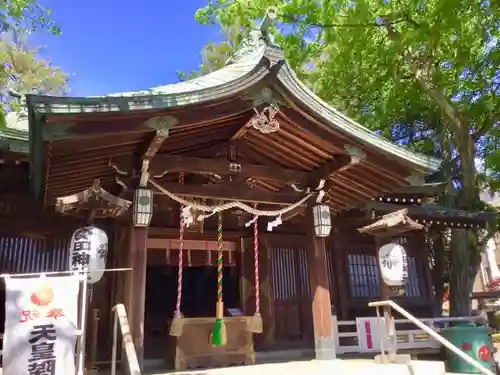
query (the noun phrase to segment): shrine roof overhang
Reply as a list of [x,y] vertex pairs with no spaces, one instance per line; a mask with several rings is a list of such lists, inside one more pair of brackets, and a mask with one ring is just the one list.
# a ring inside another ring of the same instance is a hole
[[[258,38],[257,46],[239,49],[233,61],[222,69],[190,81],[135,92],[115,94],[101,97],[65,98],[31,95],[27,96],[30,133],[31,180],[36,193],[43,196],[46,202],[55,202],[56,198],[77,193],[91,186],[94,180],[99,179],[106,190],[112,193],[119,190],[124,168],[136,168],[150,150],[154,150],[151,166],[169,165],[165,158],[176,156],[212,159],[228,144],[235,144],[241,157],[242,169],[253,170],[249,164],[273,168],[284,168],[293,173],[315,173],[322,169],[341,169],[327,176],[329,183],[327,200],[336,211],[349,209],[401,186],[406,186],[437,170],[440,161],[413,152],[391,143],[338,112],[316,96],[300,81],[284,60],[282,52],[273,45]],[[270,106],[278,108],[279,131],[265,134],[248,125],[258,112]],[[277,199],[282,205],[294,200],[284,189],[291,186],[287,183],[272,181],[264,177],[257,184],[264,196],[271,197],[264,191],[283,194],[272,199],[261,198],[265,203]],[[218,167],[206,161],[183,159],[178,165],[203,165],[202,171],[213,176]],[[343,164],[353,152],[364,156],[356,163]],[[161,176],[157,181],[172,184],[172,176],[167,176],[163,181]],[[191,187],[192,196],[200,196],[199,191]],[[239,197],[247,201],[258,193]],[[219,187],[218,191],[232,192],[230,188]],[[204,191],[215,191],[205,186]]]
[[[204,104],[247,95],[252,87],[269,83],[273,86],[281,86],[292,103],[288,102],[285,106],[299,106],[310,116],[314,117],[323,127],[340,133],[391,158],[399,159],[409,164],[415,169],[425,173],[435,172],[440,165],[440,161],[415,152],[395,144],[378,135],[336,110],[317,96],[299,80],[297,76],[284,59],[282,52],[277,47],[264,44],[234,62],[217,71],[189,81],[139,91],[113,94],[101,97],[72,98],[68,97],[54,97],[31,95],[27,97],[29,106],[38,121],[32,121],[34,126],[47,128],[56,124],[66,123],[65,128],[71,134],[72,122],[92,114],[96,115],[167,111],[182,107],[186,110],[194,110]],[[49,140],[55,136],[49,131],[42,131],[43,140]],[[248,105],[256,104],[254,100],[248,101]],[[56,135],[59,139],[61,134]]]
[[405,210],[407,215],[420,224],[442,226],[440,227],[484,228],[499,217],[499,213],[493,212],[470,212],[457,209],[450,209],[437,205],[432,204],[417,206],[409,206],[391,203],[372,201],[366,204],[367,209],[384,213],[388,213],[401,210]]
[[0,129],[0,151],[13,153],[14,154],[27,155],[29,152],[29,140],[28,123],[27,118],[24,118],[16,113],[12,112],[7,114],[6,119],[6,126]]

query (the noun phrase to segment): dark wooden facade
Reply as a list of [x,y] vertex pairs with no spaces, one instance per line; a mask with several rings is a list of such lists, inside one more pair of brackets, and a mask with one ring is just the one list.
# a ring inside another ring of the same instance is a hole
[[[380,298],[381,289],[374,238],[357,231],[388,208],[366,206],[377,198],[400,192],[438,167],[440,163],[391,144],[329,107],[301,84],[286,63],[280,50],[266,39],[261,30],[255,30],[241,47],[234,61],[221,71],[191,81],[140,92],[126,93],[99,98],[63,98],[28,96],[27,104],[30,127],[29,156],[11,151],[4,153],[6,162],[1,165],[0,234],[0,273],[48,271],[67,268],[67,244],[72,231],[90,220],[107,232],[110,239],[108,268],[132,267],[132,272],[107,273],[94,288],[89,317],[90,327],[98,322],[99,361],[108,361],[111,342],[112,305],[125,302],[137,348],[141,351],[148,338],[142,328],[147,317],[144,310],[147,265],[175,263],[176,241],[179,237],[179,204],[155,190],[154,218],[148,228],[133,228],[131,207],[127,210],[102,210],[100,216],[92,217],[95,207],[82,200],[63,215],[57,213],[58,199],[89,189],[98,179],[101,187],[117,198],[108,205],[131,200],[143,172],[148,172],[150,180],[178,195],[211,203],[221,200],[255,202],[259,209],[274,210],[299,200],[303,195],[298,189],[315,188],[320,180],[325,180],[326,201],[333,211],[333,231],[327,239],[314,237],[309,206],[304,205],[282,216],[283,224],[270,233],[265,228],[266,220],[261,220],[260,241],[261,310],[264,332],[255,336],[256,347],[263,349],[315,345],[319,358],[323,342],[332,342],[332,321],[324,317],[335,314],[339,320],[373,315],[366,303]],[[238,209],[223,212],[224,240],[232,244],[225,260],[239,269],[241,308],[246,315],[254,314],[252,231],[243,225],[251,216]],[[426,315],[432,304],[433,294],[429,276],[428,256],[422,233],[416,232],[398,238],[407,248],[409,259],[409,277],[406,297],[400,297],[401,304],[417,314]],[[204,221],[203,231],[186,231],[185,262],[188,266],[205,262],[215,239],[216,219],[212,216]],[[255,125],[256,116],[269,109],[277,109],[276,117],[263,120],[278,122],[279,130],[264,132]],[[185,173],[184,186],[178,183],[178,172]],[[461,220],[476,224],[477,216]]]

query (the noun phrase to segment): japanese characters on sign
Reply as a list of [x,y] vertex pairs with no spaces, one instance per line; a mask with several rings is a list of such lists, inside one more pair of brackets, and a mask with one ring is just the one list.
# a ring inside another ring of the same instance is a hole
[[388,286],[403,286],[408,276],[408,265],[406,251],[400,244],[390,243],[383,246],[379,249],[379,261],[382,279]]
[[69,261],[71,270],[80,271],[89,271],[88,283],[96,283],[102,278],[104,270],[106,266],[106,261],[108,246],[108,237],[104,231],[95,227],[84,227],[75,231],[71,239],[70,246],[70,257]]
[[77,276],[66,276],[62,277],[32,278],[6,278],[6,312],[5,331],[3,349],[3,375],[75,375],[75,349],[78,311],[77,306],[78,302],[79,280]]
[[30,337],[28,340],[31,350],[27,368],[29,375],[54,375],[56,366],[55,345],[57,337],[56,329],[53,324],[45,324],[41,325],[35,325],[30,332]]

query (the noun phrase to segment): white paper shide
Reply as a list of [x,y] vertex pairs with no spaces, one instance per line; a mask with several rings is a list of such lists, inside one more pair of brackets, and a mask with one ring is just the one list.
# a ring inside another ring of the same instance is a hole
[[71,238],[70,247],[70,256],[69,261],[71,270],[80,271],[89,271],[88,283],[93,284],[99,281],[103,276],[104,270],[106,267],[106,261],[108,249],[108,238],[106,233],[102,229],[90,226],[76,230]]
[[78,301],[79,281],[77,277],[71,276],[60,277],[6,278],[6,311],[5,332],[3,344],[3,375],[70,375],[75,373],[75,349],[78,311],[77,307]]
[[403,286],[408,276],[408,264],[406,251],[400,244],[390,243],[383,246],[379,249],[379,264],[383,281],[389,286],[398,287]]

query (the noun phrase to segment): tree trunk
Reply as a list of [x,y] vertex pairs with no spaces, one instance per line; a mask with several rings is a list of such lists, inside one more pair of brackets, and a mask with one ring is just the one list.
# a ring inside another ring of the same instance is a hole
[[434,315],[437,316],[441,315],[442,311],[442,307],[444,295],[445,275],[445,255],[445,248],[443,239],[444,233],[439,233],[435,239],[430,241],[431,250],[430,254],[433,259],[428,260],[434,264],[431,270],[432,281],[434,292]]
[[463,229],[456,229],[452,231],[451,246],[451,261],[450,284],[450,316],[471,316],[471,304],[470,295],[472,291],[475,277],[479,268],[480,260],[480,254],[477,250],[477,245],[475,239],[475,234]]

